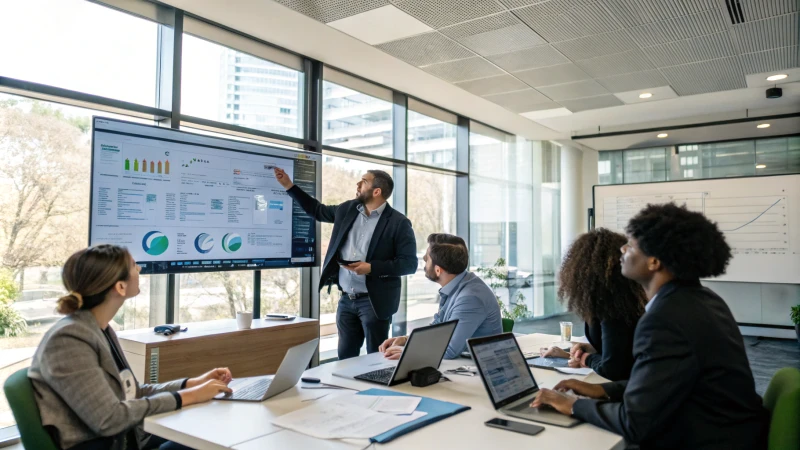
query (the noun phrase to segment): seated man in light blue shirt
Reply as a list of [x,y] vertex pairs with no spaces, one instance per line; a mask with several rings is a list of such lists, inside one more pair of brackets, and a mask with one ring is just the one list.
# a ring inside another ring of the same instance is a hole
[[[452,336],[445,355],[445,359],[454,359],[467,349],[467,339],[498,334],[502,333],[501,314],[497,299],[492,290],[475,274],[467,271],[469,260],[469,254],[464,240],[457,236],[435,232],[428,237],[428,248],[424,257],[426,277],[442,286],[439,292],[440,296],[439,309],[431,324],[435,324],[458,319],[458,323]],[[389,359],[399,359],[407,339],[406,335],[387,339],[378,349]]]

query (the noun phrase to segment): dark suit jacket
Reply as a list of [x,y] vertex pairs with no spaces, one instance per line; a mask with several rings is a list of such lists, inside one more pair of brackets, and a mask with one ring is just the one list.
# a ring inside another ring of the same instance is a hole
[[586,360],[586,365],[590,367],[601,376],[613,381],[625,380],[629,379],[634,360],[633,355],[633,344],[636,325],[627,323],[623,320],[613,319],[601,321],[596,318],[585,324],[585,334],[590,344],[596,349],[597,353],[589,355]]
[[[387,204],[379,219],[370,242],[365,262],[371,263],[371,273],[365,277],[370,300],[377,317],[383,320],[389,319],[398,310],[401,290],[401,276],[415,273],[418,265],[415,237],[410,220]],[[320,286],[338,284],[339,266],[337,262],[339,252],[346,240],[349,232],[359,213],[357,208],[359,200],[351,200],[338,205],[324,205],[294,185],[287,192],[300,206],[303,210],[318,221],[334,224],[331,239],[321,272]]]
[[745,353],[743,340],[733,316],[724,301],[713,292],[695,282],[670,282],[660,290],[650,310],[640,319],[635,332],[634,349],[635,360],[630,379],[602,385],[612,401],[592,400],[577,400],[573,407],[574,416],[623,436],[629,444],[640,444],[642,449],[684,449],[757,450],[766,448],[767,414],[755,389],[754,379]]

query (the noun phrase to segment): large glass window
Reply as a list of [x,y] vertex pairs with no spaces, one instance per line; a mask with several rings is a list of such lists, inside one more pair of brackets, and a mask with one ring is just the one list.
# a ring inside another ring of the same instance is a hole
[[303,133],[303,73],[270,61],[190,35],[185,33],[183,41],[183,58],[181,110],[183,114],[294,137],[301,137]]
[[[4,213],[0,227],[0,359],[4,363],[0,371],[0,385],[15,371],[30,365],[30,359],[45,332],[61,317],[55,312],[56,300],[65,293],[61,280],[61,267],[71,254],[85,247],[88,241],[89,185],[91,161],[90,141],[91,115],[100,115],[138,121],[134,118],[0,94],[0,153],[4,156],[0,168],[0,207]],[[147,327],[164,322],[162,311],[166,311],[166,276],[140,276],[140,295],[127,301],[114,318],[114,326],[116,330]],[[0,393],[0,428],[15,423],[4,397]]]
[[409,101],[408,122],[408,161],[420,164],[454,170],[456,169],[456,149],[457,121],[456,116],[434,108],[417,101]]
[[261,270],[261,318],[270,313],[280,313],[296,315],[300,315],[301,283],[301,269],[286,268],[284,269]]
[[323,84],[323,128],[322,132],[323,144],[345,149],[386,157],[393,157],[392,124],[392,115],[393,105],[388,97],[382,98],[364,93],[326,79]]
[[157,24],[149,21],[83,0],[27,0],[3,2],[2,9],[3,17],[0,35],[0,75],[117,99],[154,107],[156,99]]
[[[329,205],[335,205],[354,198],[356,194],[357,183],[366,171],[372,169],[383,170],[392,175],[392,166],[384,166],[363,161],[326,155],[323,159],[322,168],[322,203]],[[323,289],[320,294],[320,361],[337,357],[338,334],[336,324],[336,311],[340,297],[337,287],[333,286],[329,293],[327,288]],[[333,224],[321,223],[321,255],[322,259],[327,254],[333,227]],[[392,204],[392,197],[388,203]]]
[[598,168],[599,184],[605,185],[610,184],[621,184],[624,182],[623,177],[623,165],[622,156],[623,152],[619,151],[600,151],[598,159]]
[[631,150],[623,152],[624,168],[624,183],[654,182],[663,181],[668,181],[668,157],[669,153],[667,148],[652,148],[654,149]]
[[427,248],[427,237],[433,233],[443,233],[456,234],[456,176],[446,175],[410,169],[407,171],[408,195],[407,215],[413,225],[417,247],[418,267],[416,273],[407,278],[407,305],[406,316],[408,333],[415,327],[429,324],[433,316],[438,310],[438,292],[440,285],[425,278],[423,257]]

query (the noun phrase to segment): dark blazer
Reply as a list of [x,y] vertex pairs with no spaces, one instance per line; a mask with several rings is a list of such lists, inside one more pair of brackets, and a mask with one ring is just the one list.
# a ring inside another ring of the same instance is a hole
[[586,365],[602,376],[612,381],[629,380],[634,361],[633,354],[633,343],[636,324],[629,324],[622,320],[617,319],[603,320],[594,319],[585,323],[585,334],[590,344],[596,349],[597,353],[589,355],[586,359]]
[[574,416],[623,436],[629,444],[639,444],[642,449],[685,449],[756,450],[766,448],[767,414],[755,389],[754,379],[746,356],[743,339],[728,306],[714,292],[695,282],[672,282],[661,288],[648,312],[640,319],[635,332],[634,349],[635,362],[629,380],[603,384],[610,401],[594,400],[577,400],[573,408]]
[[[370,242],[365,262],[371,263],[371,273],[365,277],[370,300],[377,317],[386,321],[398,310],[401,290],[401,276],[415,273],[418,265],[415,237],[410,220],[387,204],[379,219]],[[337,257],[359,212],[357,208],[359,200],[350,200],[338,205],[324,205],[306,193],[296,185],[286,191],[300,206],[305,212],[318,221],[334,224],[330,244],[321,270],[320,287],[338,283],[339,266],[337,262]]]

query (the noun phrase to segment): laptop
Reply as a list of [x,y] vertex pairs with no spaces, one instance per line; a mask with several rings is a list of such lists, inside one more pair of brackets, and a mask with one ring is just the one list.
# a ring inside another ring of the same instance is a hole
[[577,419],[561,414],[552,409],[533,408],[529,406],[538,392],[539,388],[516,340],[512,333],[505,333],[499,335],[469,339],[468,344],[483,383],[495,409],[505,414],[520,418],[565,427],[570,427],[582,423]]
[[221,400],[261,402],[285,391],[296,385],[309,364],[317,348],[318,338],[290,348],[283,359],[276,374],[264,376],[240,378],[232,380],[229,385],[233,392],[229,394],[222,394],[214,398]]
[[458,320],[450,321],[414,329],[405,345],[399,361],[386,360],[380,352],[371,354],[363,358],[363,363],[355,366],[334,372],[332,375],[390,386],[399,384],[409,380],[409,372],[426,367],[439,367],[455,329]]

